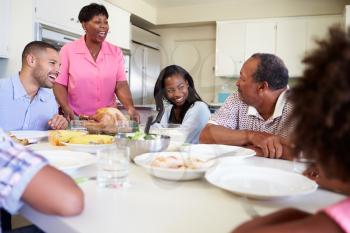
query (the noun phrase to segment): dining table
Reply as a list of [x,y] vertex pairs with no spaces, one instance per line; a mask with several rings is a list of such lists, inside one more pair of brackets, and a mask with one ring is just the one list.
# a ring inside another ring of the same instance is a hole
[[[95,164],[76,169],[68,174],[75,179],[84,180],[78,184],[84,193],[85,206],[83,211],[79,216],[68,217],[54,216],[41,213],[27,205],[20,210],[20,214],[47,233],[89,233],[102,232],[107,233],[111,232],[136,233],[162,233],[197,232],[206,233],[229,232],[241,224],[257,216],[265,215],[284,208],[297,208],[313,214],[323,208],[344,199],[344,195],[319,188],[310,194],[293,196],[282,198],[274,198],[267,200],[251,199],[240,196],[212,185],[203,178],[190,181],[169,181],[152,176],[143,168],[130,162],[128,180],[128,186],[121,188],[100,188],[96,182],[97,168]],[[254,156],[238,161],[244,165],[281,169],[293,172],[293,162],[279,159],[271,159]],[[52,146],[47,141],[29,146],[34,150],[49,150],[66,149],[63,147]]]

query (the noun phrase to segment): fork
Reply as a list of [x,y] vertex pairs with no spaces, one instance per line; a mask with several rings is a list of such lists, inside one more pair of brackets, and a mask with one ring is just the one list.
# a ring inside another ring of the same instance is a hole
[[203,161],[204,162],[206,163],[207,162],[221,158],[226,157],[230,157],[235,155],[238,153],[235,151],[231,151],[229,152],[228,152],[215,156]]

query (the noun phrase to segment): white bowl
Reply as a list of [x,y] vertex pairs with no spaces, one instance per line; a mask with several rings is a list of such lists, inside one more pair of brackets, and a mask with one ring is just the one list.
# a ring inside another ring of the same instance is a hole
[[165,150],[169,145],[170,141],[170,137],[165,135],[160,135],[160,137],[156,137],[155,139],[145,140],[133,140],[128,138],[129,134],[125,133],[127,134],[117,134],[115,137],[116,143],[120,143],[129,147],[130,149],[130,159],[132,160],[138,155],[149,152],[159,152]]
[[[187,153],[179,152],[160,152],[156,153],[148,153],[136,156],[134,160],[136,164],[145,168],[148,173],[156,177],[168,180],[179,181],[194,180],[203,177],[207,169],[211,167],[215,164],[215,160],[205,163],[203,167],[196,169],[184,169],[164,168],[151,166],[152,161],[158,156],[163,156],[167,157],[168,156],[185,157],[189,155]],[[201,159],[199,155],[195,157]]]

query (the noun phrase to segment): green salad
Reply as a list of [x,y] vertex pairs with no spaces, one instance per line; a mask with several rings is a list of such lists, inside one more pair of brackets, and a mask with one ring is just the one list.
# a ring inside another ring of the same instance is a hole
[[136,132],[132,135],[127,136],[128,139],[131,140],[153,140],[159,137],[157,136],[159,135],[150,134],[146,134],[142,132],[138,131],[139,132]]

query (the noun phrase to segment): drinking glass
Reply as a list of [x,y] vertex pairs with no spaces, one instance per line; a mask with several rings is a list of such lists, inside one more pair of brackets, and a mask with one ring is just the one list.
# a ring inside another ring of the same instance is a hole
[[315,164],[315,161],[310,159],[306,158],[304,154],[301,152],[298,156],[293,159],[293,168],[294,172],[298,173],[303,174],[307,169]]
[[122,188],[128,185],[129,161],[129,147],[117,143],[103,148],[97,152],[98,157],[98,161],[97,168],[98,166],[97,177],[97,183],[99,187],[106,188]]
[[69,124],[71,130],[84,131],[88,130],[87,129],[85,126],[85,125],[84,121],[80,120],[71,120]]

